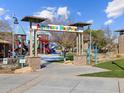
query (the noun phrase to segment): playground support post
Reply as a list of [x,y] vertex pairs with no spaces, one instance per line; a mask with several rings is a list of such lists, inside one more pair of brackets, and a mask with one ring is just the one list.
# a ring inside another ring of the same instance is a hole
[[75,54],[79,55],[83,55],[83,33],[77,33],[76,42],[77,53]]
[[78,50],[79,46],[78,48],[79,44],[78,39],[78,34],[77,32],[76,43],[77,55],[79,54],[79,48]]
[[35,44],[34,50],[34,54],[36,58],[37,56],[37,30],[34,30],[34,46]]
[[82,64],[86,64],[87,60],[86,59],[86,55],[84,55],[83,50],[84,46],[83,41],[83,31],[77,33],[76,42],[76,47],[77,49],[76,54],[78,54],[74,56],[74,64],[78,64],[76,65]]
[[31,58],[33,56],[33,52],[32,51],[33,47],[32,44],[33,46],[32,39],[32,35],[33,31],[32,26],[32,22],[30,20],[30,53],[29,54]]
[[79,32],[78,36],[79,40],[78,38],[79,42],[78,40],[79,43],[79,47],[78,45],[79,49],[78,47],[79,51],[79,55],[81,55],[81,36]]
[[83,41],[83,33],[81,33],[82,41],[82,56],[83,54],[83,50],[84,52],[83,47],[84,49],[83,44],[84,46]]
[[90,34],[90,45],[89,49],[90,47],[89,52],[89,64],[91,64],[91,42],[92,44],[91,37],[91,31],[89,26]]

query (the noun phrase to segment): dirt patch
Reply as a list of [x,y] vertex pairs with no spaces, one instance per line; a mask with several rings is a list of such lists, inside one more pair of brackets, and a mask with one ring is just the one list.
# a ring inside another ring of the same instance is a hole
[[14,71],[11,69],[0,69],[0,74],[14,74]]
[[14,74],[14,72],[18,67],[9,68],[5,67],[7,68],[3,67],[0,66],[0,74]]

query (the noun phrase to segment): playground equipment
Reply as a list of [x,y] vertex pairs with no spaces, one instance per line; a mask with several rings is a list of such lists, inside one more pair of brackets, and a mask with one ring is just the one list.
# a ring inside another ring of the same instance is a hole
[[49,45],[50,50],[50,54],[57,54],[56,50],[57,44],[53,42],[52,41]]
[[16,54],[16,56],[25,55],[26,55],[26,54],[28,51],[28,46],[26,44],[26,34],[23,28],[19,25],[18,24],[15,30],[14,39],[15,39],[14,50]]
[[47,55],[41,54],[43,55],[38,55],[41,56],[41,60],[43,60],[49,62],[62,61],[63,61],[64,58],[62,58],[64,57],[57,54],[53,54]]
[[54,42],[50,42],[49,39],[49,35],[47,34],[42,33],[44,34],[38,34],[38,50],[39,52],[37,53],[44,54],[56,54],[56,46],[57,46]]
[[47,34],[39,34],[38,36],[39,46],[38,44],[39,53],[48,54],[50,53],[49,44],[48,36],[49,37]]

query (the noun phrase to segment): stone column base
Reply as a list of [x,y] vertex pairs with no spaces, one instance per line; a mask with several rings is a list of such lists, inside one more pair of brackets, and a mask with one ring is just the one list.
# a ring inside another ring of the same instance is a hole
[[41,60],[40,57],[27,57],[26,60],[26,62],[29,66],[30,67],[34,70],[32,71],[37,71],[35,70],[40,69]]
[[75,55],[74,58],[73,64],[78,65],[86,65],[87,64],[87,60],[86,55]]
[[120,53],[115,56],[117,56],[124,57],[124,53]]

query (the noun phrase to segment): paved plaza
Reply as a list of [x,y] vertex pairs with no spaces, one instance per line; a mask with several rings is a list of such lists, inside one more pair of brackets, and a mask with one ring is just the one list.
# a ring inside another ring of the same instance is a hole
[[104,71],[104,70],[99,68],[88,66],[81,66],[67,65],[55,63],[51,63],[53,64],[49,64],[44,68],[36,72],[25,74],[13,74],[15,75],[9,74],[6,75],[2,74],[0,76],[0,93],[124,93],[124,79],[111,78],[107,78],[89,77],[82,77],[76,76],[83,73],[91,73],[95,72]]

